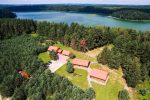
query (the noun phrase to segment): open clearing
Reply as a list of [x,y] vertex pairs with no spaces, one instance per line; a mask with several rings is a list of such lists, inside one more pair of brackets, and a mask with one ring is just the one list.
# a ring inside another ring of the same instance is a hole
[[67,72],[66,71],[66,65],[63,66],[55,72],[61,76],[63,76],[67,78],[75,85],[85,90],[86,89],[88,88],[88,83],[87,78],[88,72],[84,70],[80,69],[75,69],[75,73],[74,71],[75,74],[71,74]]
[[[105,86],[98,84],[92,82],[92,86],[94,89],[96,93],[96,100],[118,100],[118,92],[123,89],[127,89],[130,95],[131,99],[132,100],[136,100],[137,98],[134,90],[127,87],[125,80],[122,78],[123,74],[121,68],[119,70],[109,69],[107,65],[104,65],[96,63],[96,57],[92,57],[88,55],[86,54],[88,53],[83,53],[72,49],[72,48],[65,46],[60,43],[58,43],[54,45],[57,46],[61,48],[62,49],[68,50],[72,52],[72,53],[76,55],[76,57],[82,59],[89,60],[95,63],[93,63],[89,66],[92,68],[98,68],[105,70],[109,72],[109,79],[106,85]],[[66,71],[66,65],[64,65],[56,71],[56,74],[58,74],[67,78],[75,85],[83,89],[84,90],[88,88],[89,88],[87,79],[88,73],[88,72],[82,69],[75,69],[75,74],[71,74],[67,72]],[[45,58],[47,54],[41,54],[41,59],[43,56],[43,60],[46,61],[51,58]],[[105,47],[103,47],[95,50],[99,51],[97,50],[103,50],[101,49]],[[93,54],[95,51],[93,52],[92,50]]]
[[49,55],[48,52],[42,52],[44,53],[40,53],[38,57],[39,58],[45,63],[47,63],[51,60]]

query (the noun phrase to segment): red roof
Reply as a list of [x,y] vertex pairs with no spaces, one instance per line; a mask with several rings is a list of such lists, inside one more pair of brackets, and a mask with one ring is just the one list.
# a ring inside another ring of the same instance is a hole
[[62,53],[62,51],[64,50],[60,49],[59,48],[58,53]]
[[108,72],[103,70],[95,69],[91,69],[90,74],[90,76],[100,79],[106,81],[108,76]]
[[56,52],[60,49],[59,48],[55,46],[49,46],[48,51],[52,51],[52,50]]
[[26,78],[30,78],[30,76],[27,72],[23,71],[19,71],[20,74]]
[[69,56],[71,53],[70,51],[64,50],[62,52],[63,55]]
[[88,67],[90,63],[90,61],[86,60],[76,59],[76,58],[72,60],[72,64],[81,66]]

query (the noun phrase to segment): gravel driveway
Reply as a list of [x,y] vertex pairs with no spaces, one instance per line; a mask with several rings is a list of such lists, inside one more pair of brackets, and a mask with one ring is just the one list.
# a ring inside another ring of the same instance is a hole
[[49,65],[49,68],[51,71],[53,73],[65,64],[66,64],[69,57],[67,56],[61,55],[63,54],[58,54],[59,59],[55,61],[53,59]]

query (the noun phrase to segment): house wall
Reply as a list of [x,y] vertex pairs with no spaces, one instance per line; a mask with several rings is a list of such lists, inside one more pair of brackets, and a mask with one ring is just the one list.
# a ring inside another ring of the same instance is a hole
[[106,80],[102,80],[91,76],[88,77],[90,77],[90,81],[92,81],[99,84],[104,85],[106,85],[107,82],[109,78],[109,77],[108,75]]
[[83,66],[75,65],[74,64],[74,68],[79,68],[80,69],[87,70],[88,68]]

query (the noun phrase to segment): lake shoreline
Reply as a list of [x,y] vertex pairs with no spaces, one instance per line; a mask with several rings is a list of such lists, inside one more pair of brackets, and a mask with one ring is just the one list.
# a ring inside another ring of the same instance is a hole
[[[50,10],[42,10],[38,11],[25,11],[26,12],[60,12],[69,13],[73,13],[86,14],[94,14],[102,16],[107,16],[107,17],[119,20],[126,21],[130,21],[133,22],[131,21],[136,22],[150,22],[150,20],[136,20],[124,19],[112,16],[113,15],[109,15],[98,13],[92,13],[84,12],[70,11],[64,11]],[[20,11],[23,12],[24,12],[24,11]],[[19,12],[14,12],[17,13]]]
[[150,26],[150,22],[148,21],[145,22],[141,21],[136,21],[124,20],[110,16],[96,13],[84,13],[72,11],[60,11],[44,10],[45,11],[41,10],[43,11],[25,12],[14,12],[17,14],[17,18],[20,19],[32,19],[36,21],[45,21],[59,23],[66,23],[70,25],[72,23],[77,23],[82,25],[91,26],[102,26],[113,27],[117,27],[129,29],[133,29],[139,31],[145,31],[150,30],[149,28]]
[[119,20],[125,21],[138,22],[148,22],[149,24],[150,20],[134,20],[124,19],[112,16],[108,16],[108,17]]

